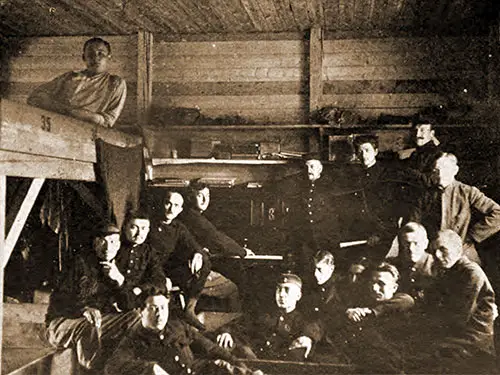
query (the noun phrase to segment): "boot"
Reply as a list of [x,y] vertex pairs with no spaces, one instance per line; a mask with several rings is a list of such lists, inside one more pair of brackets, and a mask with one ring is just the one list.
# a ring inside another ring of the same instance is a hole
[[206,329],[205,325],[204,324],[200,322],[196,315],[195,310],[196,305],[198,301],[198,297],[191,297],[188,301],[185,310],[184,317],[186,322],[201,331],[205,331]]

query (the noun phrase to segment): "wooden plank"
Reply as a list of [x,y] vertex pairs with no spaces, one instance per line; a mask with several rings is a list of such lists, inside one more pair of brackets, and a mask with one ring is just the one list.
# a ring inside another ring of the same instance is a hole
[[[164,33],[155,34],[155,40],[165,42],[207,42],[230,41],[249,41],[251,42],[259,40],[276,40],[280,41],[291,40],[303,40],[305,35],[304,32],[295,31],[285,32],[269,32],[271,33],[264,32],[238,33],[231,31],[227,33],[208,32],[208,31],[201,34],[162,34]],[[198,5],[201,7],[201,3],[195,3]],[[215,29],[222,29],[220,27]]]
[[477,68],[481,66],[482,61],[486,61],[487,57],[483,54],[479,55],[475,51],[469,50],[455,51],[450,53],[438,54],[432,51],[415,51],[411,53],[406,51],[394,52],[387,51],[377,52],[356,51],[346,52],[338,51],[334,53],[325,54],[323,65],[327,67],[348,66],[364,66],[409,65],[418,66],[422,65],[439,66],[446,66],[452,68],[458,68],[469,69],[473,67]]
[[[42,83],[38,82],[3,82],[3,85],[0,81],[0,89],[5,95],[4,97],[9,96],[18,97],[17,103],[26,103],[26,100],[30,93],[35,89]],[[135,94],[137,90],[137,86],[136,82],[127,81],[127,99],[132,96],[135,100]],[[127,107],[128,103],[124,106]]]
[[300,30],[306,30],[310,29],[312,25],[308,17],[307,10],[307,0],[290,0],[290,8],[288,8],[292,11],[295,21],[295,27]]
[[2,99],[0,104],[1,110],[0,149],[61,158],[91,162],[96,162],[96,156],[92,125],[72,118],[26,105]]
[[310,33],[309,56],[309,85],[310,89],[309,102],[309,111],[310,113],[318,109],[322,100],[321,98],[323,94],[323,79],[322,75],[323,67],[323,42],[322,29],[318,27],[313,27]]
[[155,44],[154,54],[156,58],[184,55],[215,55],[228,54],[232,55],[236,54],[243,55],[262,55],[263,50],[270,54],[305,54],[305,44],[303,40],[290,40],[282,41],[270,40],[268,41],[258,40],[256,41],[230,41],[208,42],[160,42]]
[[[213,9],[208,2],[193,0],[185,0],[185,1],[180,2],[190,9],[188,12],[191,17],[193,22],[199,26],[203,31],[203,33],[193,34],[180,34],[184,36],[189,35],[202,35],[208,32],[213,32],[224,29],[223,24],[218,15],[214,14]],[[155,34],[155,39],[160,40],[159,36]],[[180,36],[179,34],[176,35],[170,34],[171,37]]]
[[[63,37],[33,37],[20,39],[21,43],[18,54],[25,56],[52,56],[56,55],[73,56],[81,58],[84,42],[89,39],[89,36],[65,36]],[[135,51],[136,45],[136,41],[134,36],[118,36],[104,35],[103,38],[111,44],[112,54],[114,57],[131,55],[131,51]]]
[[185,69],[181,70],[173,69],[169,69],[155,70],[154,75],[154,82],[233,82],[272,81],[284,81],[305,80],[306,78],[302,69],[298,68],[236,68],[230,69],[221,68],[217,69]]
[[2,252],[3,256],[3,262],[2,267],[5,268],[12,252],[15,246],[30,212],[43,185],[45,178],[34,178],[27,193],[12,225],[7,236],[4,244],[4,248]]
[[286,54],[288,55],[266,53],[266,51],[261,51],[261,55],[252,55],[246,56],[241,54],[229,55],[180,55],[155,61],[155,68],[160,69],[194,69],[220,68],[222,66],[228,68],[272,67],[292,67],[296,68],[304,66],[305,55],[301,54]]
[[398,107],[422,107],[442,104],[443,105],[447,104],[447,100],[442,95],[436,94],[347,94],[343,95],[323,95],[323,105],[331,105],[346,108],[371,108],[375,107],[378,108],[387,107],[391,108]]
[[150,32],[144,31],[139,31],[138,34],[137,47],[138,45],[137,60],[137,123],[142,126],[147,124],[149,117],[149,113],[151,106],[152,99],[153,71],[153,36]]
[[324,54],[340,52],[341,51],[345,52],[350,51],[375,51],[380,52],[384,51],[388,52],[393,51],[397,52],[406,51],[410,52],[440,49],[447,52],[461,51],[487,44],[487,38],[479,37],[470,37],[466,38],[407,38],[353,39],[329,40],[324,40]]
[[328,67],[323,69],[323,79],[328,81],[343,80],[399,80],[438,79],[449,79],[453,78],[470,79],[482,79],[485,74],[476,70],[454,70],[440,69],[430,66],[422,66],[418,67],[412,66],[368,66],[364,67]]
[[174,82],[158,82],[153,84],[153,95],[158,97],[167,96],[173,96],[228,95],[232,96],[251,95],[302,95],[309,92],[307,81],[297,81],[280,81],[276,82],[272,81],[264,82]]
[[0,150],[0,174],[18,177],[26,177],[30,178],[43,177],[51,179],[76,180],[85,181],[95,181],[94,164],[84,162],[40,156]]
[[240,2],[237,0],[233,1],[221,0],[211,0],[211,10],[217,17],[223,25],[222,31],[223,30],[230,32],[248,32],[255,31],[252,21],[246,11],[241,6]]
[[157,102],[157,97],[153,101],[154,105],[163,106],[198,108],[202,111],[206,109],[234,109],[281,108],[285,109],[292,108],[303,108],[307,106],[302,96],[298,95],[269,95],[263,96],[259,95],[237,96],[228,96],[174,96],[161,98],[161,102]]

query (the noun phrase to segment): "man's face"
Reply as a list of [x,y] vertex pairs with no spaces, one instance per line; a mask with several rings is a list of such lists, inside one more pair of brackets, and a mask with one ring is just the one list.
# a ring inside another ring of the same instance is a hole
[[436,161],[434,171],[433,169],[433,174],[436,178],[436,181],[439,181],[439,186],[444,188],[451,184],[455,179],[455,177],[458,172],[458,166],[448,158],[442,157]]
[[425,233],[421,231],[414,231],[416,232],[405,233],[399,236],[399,242],[401,254],[404,260],[409,262],[414,263],[418,262],[424,255],[428,246],[428,239]]
[[326,283],[331,277],[333,274],[335,268],[335,264],[329,264],[329,263],[325,261],[321,261],[315,264],[315,271],[314,275],[317,281],[318,285],[322,285]]
[[145,242],[146,239],[150,230],[150,221],[147,219],[136,218],[129,221],[125,228],[125,235],[128,241],[135,245],[139,245]]
[[422,146],[429,142],[433,139],[434,135],[434,130],[432,129],[432,125],[428,124],[418,124],[420,125],[416,125],[415,131],[416,131],[415,137],[417,146]]
[[83,58],[85,62],[88,71],[94,74],[105,72],[107,71],[107,65],[110,58],[109,52],[105,44],[99,42],[97,43],[92,43],[87,46],[84,51]]
[[371,295],[374,300],[378,302],[389,300],[393,297],[398,287],[397,282],[393,275],[389,272],[382,272],[374,271],[370,282],[371,290]]
[[298,285],[290,283],[283,284],[279,284],[276,289],[275,297],[278,308],[284,309],[287,311],[291,311],[295,309],[297,303],[301,298],[301,289]]
[[435,256],[438,261],[440,266],[445,269],[448,269],[454,266],[457,261],[461,258],[462,254],[462,248],[458,244],[452,243],[448,241],[444,238],[438,237],[433,244],[433,248],[435,252]]
[[169,197],[167,199],[165,203],[165,216],[167,220],[168,221],[172,221],[174,219],[182,212],[183,208],[183,203],[184,201],[182,196],[178,193],[171,193]]
[[169,300],[163,295],[149,296],[145,302],[145,306],[141,312],[141,320],[143,327],[156,331],[160,331],[164,328],[168,321],[169,317]]
[[364,167],[368,168],[369,167],[373,166],[376,162],[376,157],[378,154],[378,149],[375,149],[373,145],[371,143],[367,142],[360,145],[358,149],[358,156],[362,163]]
[[208,187],[198,191],[196,195],[196,204],[197,208],[201,211],[205,211],[208,207],[210,202],[210,191]]
[[308,178],[310,181],[314,181],[320,178],[323,168],[323,167],[322,163],[318,160],[309,160],[304,164],[306,165]]
[[120,240],[120,235],[116,233],[117,234],[109,234],[103,237],[96,238],[94,244],[94,248],[98,257],[102,260],[109,261],[113,260],[116,256],[120,248],[121,243]]

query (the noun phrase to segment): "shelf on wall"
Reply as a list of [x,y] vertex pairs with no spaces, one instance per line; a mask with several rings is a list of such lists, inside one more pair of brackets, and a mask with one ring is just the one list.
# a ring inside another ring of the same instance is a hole
[[222,159],[200,158],[152,158],[152,166],[167,165],[175,165],[198,164],[215,164],[238,165],[272,165],[287,164],[290,159],[286,160],[271,160],[249,159]]

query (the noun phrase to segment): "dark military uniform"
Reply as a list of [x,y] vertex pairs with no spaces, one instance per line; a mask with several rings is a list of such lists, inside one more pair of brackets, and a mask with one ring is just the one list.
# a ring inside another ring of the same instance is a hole
[[493,339],[493,333],[495,294],[487,277],[479,265],[463,256],[453,267],[445,271],[437,278],[435,287],[427,293],[428,302],[426,311],[420,316],[414,318],[414,323],[419,333],[418,340],[420,345],[416,347],[415,353],[424,353],[416,363],[415,371],[447,373],[489,373],[493,366],[495,353]]
[[399,257],[385,259],[396,266],[400,272],[399,290],[412,296],[416,302],[423,302],[425,299],[425,293],[433,287],[438,273],[438,269],[433,256],[426,252],[422,258],[417,263],[405,262]]
[[[203,374],[212,373],[218,369],[214,366],[210,368],[210,359],[221,359],[231,362],[235,362],[235,358],[231,354],[202,335],[193,328],[178,320],[170,320],[162,331],[156,332],[145,328],[141,325],[137,326],[135,330],[130,330],[122,340],[112,356],[106,364],[106,374],[111,375],[120,375],[153,374],[153,367],[156,363],[169,374],[193,374],[198,373]],[[192,346],[203,352],[203,359],[196,358],[192,350]]]
[[[199,296],[211,269],[210,261],[207,253],[188,230],[185,225],[176,219],[169,224],[163,221],[153,226],[150,233],[150,241],[159,254],[160,262],[167,277],[171,279],[174,284],[179,286],[187,295],[187,297],[195,297]],[[203,257],[203,266],[196,276],[192,274],[188,264],[193,257],[195,253],[201,253]]]
[[414,305],[414,300],[410,295],[403,293],[397,293],[389,300],[380,302],[374,301],[353,305],[349,307],[369,307],[373,312],[358,323],[349,321],[345,315],[328,327],[330,336],[336,349],[342,351],[344,356],[355,365],[360,373],[400,373],[404,366],[405,344],[404,339],[408,332],[408,318],[406,314]]

